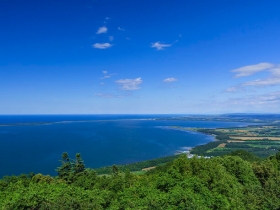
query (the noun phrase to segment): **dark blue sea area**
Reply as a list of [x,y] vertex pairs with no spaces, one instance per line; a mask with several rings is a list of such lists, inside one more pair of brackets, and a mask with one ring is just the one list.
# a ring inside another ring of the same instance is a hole
[[207,128],[228,127],[245,126],[250,123],[228,122],[190,121],[186,121],[159,119],[179,115],[2,115],[0,118],[0,152],[1,156],[0,161],[0,177],[7,175],[26,173],[32,172],[45,174],[56,175],[56,167],[60,166],[60,160],[63,152],[68,152],[70,157],[74,158],[76,153],[81,153],[85,163],[86,167],[94,168],[116,164],[125,164],[166,156],[172,155],[187,148],[207,143],[213,141],[213,137],[198,133],[192,132],[186,132],[168,128],[171,126],[200,127]]

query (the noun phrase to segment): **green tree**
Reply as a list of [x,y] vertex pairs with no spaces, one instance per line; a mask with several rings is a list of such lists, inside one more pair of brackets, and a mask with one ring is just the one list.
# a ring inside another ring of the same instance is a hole
[[84,171],[85,170],[85,166],[83,162],[84,162],[81,157],[81,154],[79,153],[76,154],[76,159],[73,170],[74,174],[76,174]]
[[56,169],[56,170],[58,173],[59,178],[63,179],[67,181],[71,180],[70,179],[71,174],[72,170],[72,164],[69,157],[67,152],[64,152],[62,155],[62,161],[61,159],[62,164],[61,166]]
[[115,165],[113,165],[112,168],[112,175],[114,176],[118,176],[119,174],[119,168]]

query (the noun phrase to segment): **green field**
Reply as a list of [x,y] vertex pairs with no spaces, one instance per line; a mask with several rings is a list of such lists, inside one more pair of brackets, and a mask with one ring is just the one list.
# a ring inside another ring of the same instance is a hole
[[247,127],[229,128],[207,129],[195,128],[191,128],[176,126],[171,127],[174,129],[185,131],[188,130],[197,132],[201,132],[206,134],[215,136],[216,141],[203,145],[198,146],[192,149],[190,153],[205,156],[217,156],[224,155],[233,151],[242,149],[252,153],[258,156],[263,158],[275,154],[280,148],[280,124],[269,124],[265,125],[251,125]]

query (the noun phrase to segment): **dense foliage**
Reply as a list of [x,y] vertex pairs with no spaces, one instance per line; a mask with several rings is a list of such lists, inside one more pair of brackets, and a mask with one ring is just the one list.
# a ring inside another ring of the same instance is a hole
[[[183,154],[173,161],[163,166],[160,166],[143,175],[133,175],[128,171],[122,172],[115,166],[112,167],[112,171],[110,175],[98,176],[94,170],[82,168],[80,155],[73,164],[68,164],[68,157],[64,153],[62,165],[58,170],[59,177],[51,177],[47,175],[37,174],[4,177],[0,182],[0,209],[10,210],[19,209],[60,209],[135,209],[139,210],[144,209],[196,209],[200,210],[215,209],[255,209],[280,209],[280,153],[259,162],[249,162],[238,157],[238,152],[235,156],[227,156],[211,158],[212,159],[196,158],[188,159]],[[247,158],[249,155],[239,153]]]
[[243,150],[236,150],[232,152],[231,152],[225,155],[230,156],[238,156],[244,160],[248,161],[249,162],[257,162],[262,161],[260,160],[262,159],[257,156],[247,151]]
[[[170,156],[158,158],[155,159],[138,162],[124,165],[117,165],[118,168],[122,171],[126,171],[128,170],[132,172],[135,171],[139,171],[145,168],[156,166],[172,161],[177,158],[177,155],[173,155],[175,156]],[[99,174],[107,174],[111,172],[112,168],[113,167],[108,166],[107,167],[103,167],[95,169],[95,171]]]

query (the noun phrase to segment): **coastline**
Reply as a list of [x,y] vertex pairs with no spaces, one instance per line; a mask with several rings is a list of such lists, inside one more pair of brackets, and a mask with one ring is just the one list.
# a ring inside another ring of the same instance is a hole
[[[7,174],[14,174],[23,173],[31,171],[54,174],[53,168],[57,166],[62,152],[66,151],[70,153],[81,152],[87,165],[91,168],[97,168],[114,164],[123,164],[149,160],[170,155],[189,153],[201,155],[201,153],[194,153],[193,150],[199,147],[211,144],[220,140],[216,135],[198,131],[204,129],[211,130],[213,127],[220,128],[224,126],[229,128],[241,125],[246,126],[251,125],[243,122],[223,123],[215,121],[203,122],[181,120],[154,120],[154,118],[141,118],[137,119],[133,116],[129,119],[110,119],[77,119],[73,121],[68,117],[63,117],[57,121],[49,118],[37,116],[33,116],[32,120],[23,118],[16,124],[11,123],[15,121],[9,118],[1,122],[1,129],[3,136],[3,140],[2,151],[9,151],[14,145],[18,146],[18,151],[22,154],[26,151],[35,148],[40,152],[40,161],[47,164],[39,164],[36,158],[35,152],[30,154],[24,158],[18,160],[16,164],[30,162],[26,167],[26,171],[17,171],[15,167],[11,164],[7,168]],[[178,132],[166,132],[158,130],[154,130],[155,126],[164,129],[168,129],[202,135],[183,135]],[[114,122],[112,123],[104,123],[96,125],[92,122]],[[103,158],[103,162],[99,164],[99,158]],[[35,126],[31,128],[32,125],[43,125],[41,126]],[[120,122],[116,127],[116,121]],[[61,124],[58,126],[50,126],[53,125]],[[23,125],[28,125],[25,129]],[[85,126],[83,123],[89,123]],[[28,124],[23,123],[29,121]],[[3,161],[3,165],[7,163]],[[123,146],[120,146],[121,142]],[[60,125],[65,124],[65,126]]]
[[197,133],[213,138],[212,141],[208,142],[204,144],[200,144],[192,147],[186,147],[189,149],[183,150],[177,150],[174,155],[186,154],[190,154],[192,150],[198,146],[206,145],[212,142],[221,141],[215,137],[218,135],[205,133],[197,130],[202,128],[183,127],[181,126],[166,126],[168,127],[167,129],[177,130],[179,131],[193,133]]

